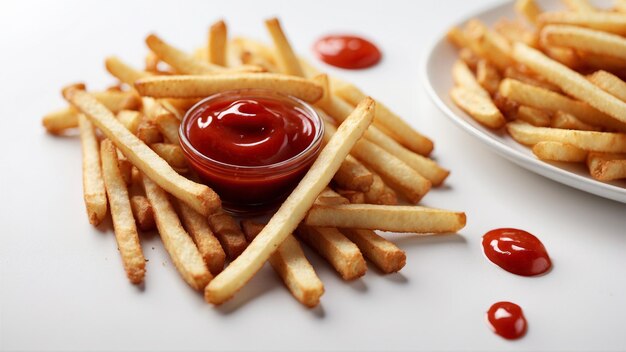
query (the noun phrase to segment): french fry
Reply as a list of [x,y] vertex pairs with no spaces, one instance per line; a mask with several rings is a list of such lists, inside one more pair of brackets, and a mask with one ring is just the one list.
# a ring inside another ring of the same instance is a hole
[[465,213],[414,206],[394,206],[363,204],[324,206],[314,205],[309,211],[304,221],[307,226],[324,227],[356,228],[400,232],[425,233],[455,233],[464,227],[466,222]]
[[265,21],[266,27],[269,32],[275,46],[276,58],[280,71],[285,74],[301,77],[304,77],[304,73],[298,59],[294,53],[292,48],[286,36],[282,30],[279,20],[276,18],[272,18]]
[[123,110],[116,114],[117,119],[132,133],[136,134],[139,125],[142,119],[142,116],[140,112],[131,110]]
[[208,215],[220,207],[221,203],[216,193],[207,186],[195,183],[176,173],[167,163],[123,126],[114,116],[111,112],[88,93],[76,88],[70,87],[63,90],[65,99],[87,116],[92,123],[98,127],[135,166],[168,192],[185,202],[197,211],[204,215]]
[[210,63],[220,66],[226,66],[227,38],[227,27],[224,21],[220,20],[212,25],[209,30],[208,41],[208,58]]
[[273,90],[283,94],[294,96],[308,102],[316,102],[323,93],[321,87],[305,79],[277,74],[266,73],[260,74],[236,73],[236,74],[205,76],[180,76],[152,77],[136,81],[135,86],[141,95],[159,98],[202,98],[226,90],[255,88]]
[[542,49],[546,55],[556,61],[572,69],[579,69],[582,65],[579,56],[573,49],[567,48],[544,45],[543,44]]
[[101,144],[102,173],[110,206],[115,236],[125,271],[131,283],[138,284],[143,281],[145,273],[145,260],[134,220],[126,184],[122,176],[118,164],[117,151],[111,140],[105,139]]
[[212,281],[205,290],[205,299],[209,302],[220,305],[234,295],[239,289],[245,285],[288,235],[293,232],[317,197],[328,184],[349,152],[371,123],[374,116],[374,102],[369,99],[359,104],[351,116],[343,122],[335,136],[325,146],[316,160],[302,180],[270,220],[263,230],[239,257]]
[[109,57],[105,60],[105,66],[108,72],[122,82],[128,85],[132,88],[135,81],[139,79],[151,76],[153,75],[149,72],[136,70],[118,58],[118,57],[113,56]]
[[[389,187],[385,185],[385,189],[383,193],[379,198],[379,204],[386,205],[396,205],[398,204],[398,200],[397,195],[395,191]],[[360,203],[365,203],[363,202],[358,202]]]
[[550,114],[542,110],[535,108],[527,106],[519,106],[516,117],[518,119],[538,127],[546,127],[550,126],[551,122]]
[[454,81],[456,85],[464,88],[484,97],[489,98],[490,96],[488,91],[481,86],[472,72],[466,64],[462,60],[457,60],[452,68],[452,74]]
[[211,280],[213,276],[209,271],[201,255],[189,234],[184,230],[176,213],[168,198],[168,194],[145,174],[143,174],[142,180],[147,197],[153,209],[155,219],[159,234],[167,251],[171,258],[175,266],[187,284],[197,290],[203,289]]
[[324,205],[348,204],[351,202],[330,188],[326,187],[318,196],[313,204]]
[[551,45],[569,48],[622,59],[626,59],[626,39],[619,35],[608,33],[602,31],[569,25],[548,25],[543,28],[541,32],[542,40]]
[[118,150],[116,150],[117,154],[118,162],[118,166],[120,170],[121,175],[127,185],[131,185],[132,181],[132,170],[133,166],[131,162]]
[[385,194],[386,186],[384,182],[381,177],[377,174],[373,174],[373,181],[371,186],[367,192],[365,192],[365,202],[372,204],[378,204],[382,203],[381,198]]
[[156,123],[152,120],[145,116],[144,116],[140,122],[137,128],[136,135],[140,140],[147,144],[159,143],[163,142],[163,137],[157,127]]
[[149,50],[145,58],[145,71],[152,74],[162,74],[161,70],[159,68],[160,60],[159,58],[153,51]]
[[497,129],[501,128],[506,122],[503,115],[489,98],[463,87],[455,87],[450,92],[450,96],[457,106],[466,112],[478,122],[490,128]]
[[469,21],[466,25],[466,33],[469,40],[474,41],[480,46],[477,53],[482,57],[490,62],[501,70],[503,70],[513,65],[514,62],[510,56],[510,45],[506,39],[503,36],[496,32],[489,30],[487,26],[478,20],[474,19]]
[[66,107],[49,113],[44,116],[42,120],[42,124],[46,129],[48,133],[55,134],[60,134],[69,129],[74,128],[78,126],[78,113],[76,109],[70,107]]
[[368,191],[373,181],[372,173],[360,162],[352,156],[348,155],[341,165],[339,169],[333,177],[334,182],[343,188],[358,191]]
[[513,50],[513,55],[517,61],[527,66],[534,71],[542,75],[549,81],[559,86],[564,92],[585,102],[621,122],[626,122],[626,103],[597,87],[584,78],[585,77],[561,64],[550,59],[538,51],[522,44],[516,43]]
[[600,128],[583,122],[571,114],[561,111],[557,111],[552,118],[550,126],[554,128],[566,129],[570,129],[588,131],[600,131]]
[[[299,302],[308,307],[314,307],[318,305],[320,298],[324,292],[324,287],[314,269],[305,256],[299,243],[292,235],[288,235],[273,254],[268,258],[270,263],[291,293]],[[248,221],[242,221],[242,227],[247,239],[251,242],[262,230],[264,225]]]
[[475,54],[468,48],[464,47],[459,52],[459,57],[471,70],[475,70],[477,68],[478,62],[478,61],[482,59]]
[[447,40],[458,48],[466,48],[475,55],[479,55],[480,54],[471,48],[471,44],[469,39],[462,29],[457,27],[453,27],[449,29],[446,35]]
[[614,3],[615,8],[614,6],[615,11],[622,13],[626,13],[626,0],[615,0]]
[[598,10],[589,2],[590,1],[585,0],[563,0],[563,2],[571,11],[580,12],[594,12]]
[[559,142],[549,141],[545,141],[537,143],[533,146],[532,151],[538,158],[542,160],[564,162],[583,162],[586,160],[588,152],[579,148],[572,146],[572,145]]
[[[374,123],[375,126],[384,128],[391,133],[392,137],[408,149],[414,152],[425,156],[430,154],[433,148],[433,142],[429,139],[418,132],[414,129],[401,118],[380,102],[376,100],[376,109]],[[333,93],[337,95],[349,103],[354,106],[364,99],[367,96],[355,86],[347,83],[343,83],[338,85],[333,85]]]
[[218,240],[210,228],[207,218],[203,216],[184,203],[176,200],[175,206],[178,211],[184,227],[191,236],[198,250],[211,273],[215,275],[222,271],[224,267],[225,259],[226,255]]
[[503,18],[494,23],[494,30],[500,34],[508,40],[511,44],[515,42],[522,42],[532,47],[538,47],[538,40],[537,35],[534,31],[530,30],[524,26],[524,24],[519,21],[513,21]]
[[511,67],[504,70],[504,77],[513,79],[521,82],[527,84],[539,87],[550,90],[556,92],[561,92],[559,87],[551,83],[546,81],[538,76],[533,77],[528,73],[522,72],[515,68]]
[[380,236],[371,230],[357,229],[349,229],[345,228],[340,230],[347,238],[357,245],[361,252],[366,258],[377,266],[382,272],[387,274],[399,271],[406,265],[406,254],[393,243]]
[[131,208],[138,228],[142,231],[150,231],[155,229],[156,223],[155,225],[154,214],[152,208],[147,198],[143,195],[133,195],[130,199]]
[[626,178],[626,154],[617,154],[595,153],[589,153],[587,164],[592,177],[601,181],[609,181]]
[[491,95],[493,95],[497,92],[501,77],[497,69],[486,60],[482,59],[477,63],[476,79],[479,84]]
[[156,126],[161,134],[167,139],[169,143],[176,145],[180,144],[179,136],[180,120],[173,114],[168,110],[164,108],[159,104],[159,112],[155,116],[155,120]]
[[150,148],[153,150],[175,170],[180,173],[184,173],[188,171],[188,164],[184,154],[180,146],[172,144],[166,143],[155,143],[150,145]]
[[537,23],[538,16],[543,12],[534,0],[517,0],[515,3],[515,8],[516,12],[523,16],[526,20],[533,24]]
[[248,245],[245,236],[240,227],[233,217],[221,210],[209,216],[208,219],[209,224],[215,235],[219,241],[227,256],[230,260],[234,260],[245,250]]
[[232,56],[234,56],[240,63],[253,65],[265,68],[269,72],[278,72],[274,50],[270,47],[257,41],[252,40],[248,38],[240,38],[235,38],[229,42],[229,50]]
[[348,200],[348,204],[351,203],[357,203],[355,204],[365,203],[365,195],[363,192],[355,191],[351,190],[337,189],[338,194],[343,198],[347,200]]
[[608,72],[604,71],[596,71],[591,75],[587,77],[591,82],[605,91],[613,95],[626,103],[626,83],[616,76]]
[[563,111],[573,115],[579,119],[589,124],[605,127],[609,129],[626,132],[626,124],[616,120],[599,111],[585,103],[577,101],[558,93],[510,79],[506,79],[502,81],[498,92],[505,97],[523,105],[555,113],[558,111]]
[[364,275],[367,271],[367,267],[363,256],[358,247],[352,242],[336,228],[317,228],[301,225],[297,229],[297,236],[329,262],[333,268],[337,271],[344,280],[354,280]]
[[604,55],[597,54],[590,52],[577,51],[577,55],[583,63],[583,69],[590,70],[606,70],[614,72],[619,73],[623,76],[623,73],[626,68],[626,60],[620,58]]
[[106,215],[107,211],[107,200],[104,182],[102,176],[100,149],[93,124],[82,114],[78,114],[80,136],[83,156],[82,158],[83,162],[82,170],[83,174],[83,191],[85,204],[89,221],[94,226],[100,224]]
[[621,35],[626,35],[626,14],[605,12],[543,12],[537,18],[537,23],[540,28],[549,24],[566,24],[590,28]]
[[584,150],[612,153],[626,153],[626,134],[618,133],[588,131],[568,130],[540,127],[536,127],[522,122],[515,122],[507,123],[507,130],[512,137],[520,143],[531,146],[543,141],[553,141],[568,144]]

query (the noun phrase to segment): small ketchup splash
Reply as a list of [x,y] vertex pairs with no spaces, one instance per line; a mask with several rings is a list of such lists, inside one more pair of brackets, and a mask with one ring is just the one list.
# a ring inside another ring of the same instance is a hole
[[358,36],[340,35],[330,35],[321,38],[315,43],[313,48],[318,57],[326,63],[337,67],[349,69],[360,69],[370,67],[379,62],[382,56],[380,50],[371,42]]
[[494,304],[490,307],[487,313],[487,318],[490,325],[494,332],[504,338],[509,340],[521,338],[527,332],[527,322],[519,305],[510,302],[502,301]]
[[512,273],[523,276],[535,276],[544,273],[550,269],[552,264],[547,252],[541,241],[533,235],[525,231],[511,228],[501,228],[487,232],[483,237],[482,243],[484,252],[488,259],[505,270]]

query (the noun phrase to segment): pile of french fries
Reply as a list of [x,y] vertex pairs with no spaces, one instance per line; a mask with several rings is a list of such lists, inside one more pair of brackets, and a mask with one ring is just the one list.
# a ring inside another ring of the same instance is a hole
[[[130,282],[142,283],[146,269],[138,231],[157,230],[175,266],[184,280],[196,290],[204,290],[205,300],[219,305],[232,297],[268,261],[297,300],[309,308],[319,303],[325,288],[301,249],[302,241],[326,259],[343,279],[352,280],[363,276],[367,269],[366,258],[384,273],[398,272],[406,263],[406,253],[374,230],[425,234],[454,233],[465,226],[465,213],[398,204],[399,198],[415,204],[434,186],[441,185],[450,173],[428,157],[434,145],[385,106],[368,97],[355,86],[321,74],[295,55],[277,19],[271,19],[265,22],[274,46],[270,46],[245,38],[228,39],[226,25],[221,21],[210,27],[208,44],[191,54],[176,48],[154,34],[146,38],[149,53],[143,70],[133,68],[116,57],[106,58],[106,70],[120,82],[103,92],[87,92],[83,84],[69,85],[62,90],[70,106],[43,117],[43,125],[51,134],[60,134],[77,127],[82,141],[84,198],[90,223],[98,226],[110,213],[124,267]],[[245,220],[240,223],[222,209],[219,196],[209,187],[198,182],[182,153],[178,134],[182,116],[200,99],[222,91],[246,88],[265,88],[300,98],[314,105],[325,120],[324,149],[301,182],[266,224]]]
[[626,71],[626,0],[616,0],[613,9],[599,9],[586,0],[563,0],[565,7],[562,11],[544,12],[534,0],[518,0],[514,6],[520,16],[517,20],[501,19],[490,28],[476,19],[469,20],[463,28],[452,28],[448,33],[448,40],[459,48],[459,59],[452,68],[455,86],[450,93],[454,102],[477,121],[485,126],[496,130],[504,127],[516,142],[532,147],[532,151],[539,159],[553,162],[586,163],[592,177],[603,182],[626,178]]

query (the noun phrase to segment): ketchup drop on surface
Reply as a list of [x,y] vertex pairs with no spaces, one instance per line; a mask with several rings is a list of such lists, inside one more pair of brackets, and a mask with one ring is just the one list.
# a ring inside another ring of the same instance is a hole
[[504,301],[493,304],[487,312],[487,319],[494,332],[506,339],[517,339],[522,337],[527,331],[527,322],[523,314],[521,307],[513,303]]
[[342,68],[351,69],[361,69],[370,67],[379,62],[382,56],[380,50],[371,42],[365,39],[356,36],[340,35],[330,35],[319,39],[314,45],[313,49],[320,59],[330,65]]
[[538,238],[531,234],[522,230],[510,228],[502,228],[487,232],[483,237],[482,243],[484,252],[488,259],[505,270],[518,275],[525,276],[535,276],[547,272],[551,267],[551,261],[544,246]]

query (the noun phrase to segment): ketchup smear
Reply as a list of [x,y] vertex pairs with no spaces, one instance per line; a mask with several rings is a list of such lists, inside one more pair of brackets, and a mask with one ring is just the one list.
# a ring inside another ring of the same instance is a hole
[[494,332],[506,339],[517,339],[523,336],[527,330],[527,322],[523,314],[521,307],[513,303],[504,301],[493,304],[487,312],[487,319]]
[[545,247],[539,239],[526,231],[510,228],[501,228],[487,232],[483,237],[482,243],[484,252],[488,259],[505,270],[512,273],[523,276],[535,276],[544,273],[550,269],[552,264]]
[[338,35],[330,35],[321,38],[315,43],[313,48],[318,57],[326,63],[337,67],[349,69],[361,69],[371,67],[380,61],[382,56],[380,50],[371,42],[358,36]]

